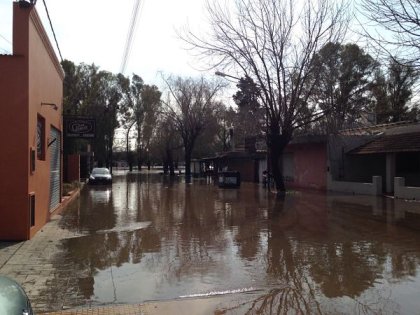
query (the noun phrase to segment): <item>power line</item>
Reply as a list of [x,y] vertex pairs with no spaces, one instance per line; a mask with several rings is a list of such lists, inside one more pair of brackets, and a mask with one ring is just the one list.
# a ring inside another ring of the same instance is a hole
[[45,0],[43,0],[43,2],[47,15],[50,25],[53,35],[55,41],[59,54],[62,63],[63,59],[62,56],[58,43],[56,36],[49,13]]
[[139,14],[139,10],[141,13],[142,6],[139,5],[144,3],[139,0],[134,0],[136,1],[134,5],[132,13],[130,22],[126,41],[124,49],[124,52],[122,60],[120,69],[120,73],[124,73],[126,68],[127,62],[131,51],[133,39],[135,32],[137,21]]
[[12,45],[12,42],[2,35],[0,33],[0,37],[2,38],[11,45]]

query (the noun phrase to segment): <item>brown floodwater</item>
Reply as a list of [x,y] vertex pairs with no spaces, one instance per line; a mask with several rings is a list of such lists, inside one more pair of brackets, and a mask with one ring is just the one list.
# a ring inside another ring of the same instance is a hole
[[79,199],[63,215],[60,225],[78,235],[61,241],[60,252],[53,260],[56,271],[53,287],[60,294],[52,295],[51,306],[63,299],[68,307],[117,303],[141,303],[149,301],[233,296],[239,302],[230,309],[218,310],[225,313],[271,314],[283,313],[350,314],[393,313],[412,314],[420,310],[420,203],[381,198],[310,192],[290,192],[283,198],[278,198],[257,184],[243,183],[240,189],[221,189],[204,179],[196,179],[186,184],[182,177],[173,180],[158,174],[116,173],[112,187],[85,187]]

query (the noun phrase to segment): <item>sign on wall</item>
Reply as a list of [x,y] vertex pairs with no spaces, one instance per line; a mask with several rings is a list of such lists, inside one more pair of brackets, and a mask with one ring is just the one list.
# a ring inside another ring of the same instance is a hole
[[64,136],[70,138],[95,138],[96,125],[96,121],[92,118],[82,117],[64,117],[65,132]]

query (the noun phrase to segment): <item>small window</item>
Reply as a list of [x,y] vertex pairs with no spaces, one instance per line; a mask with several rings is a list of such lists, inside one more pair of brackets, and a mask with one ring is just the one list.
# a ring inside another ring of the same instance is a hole
[[45,119],[41,116],[38,115],[37,124],[37,159],[40,160],[45,160]]
[[35,149],[31,148],[30,149],[30,170],[32,174],[35,172],[36,162],[35,163],[36,158],[36,154]]
[[29,196],[29,202],[30,220],[30,225],[31,227],[35,226],[35,194],[33,193],[32,192]]

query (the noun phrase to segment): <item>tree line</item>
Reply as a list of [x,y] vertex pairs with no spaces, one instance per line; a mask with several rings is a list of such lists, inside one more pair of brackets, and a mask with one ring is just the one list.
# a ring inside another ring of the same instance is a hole
[[[227,107],[219,98],[224,86],[221,80],[175,77],[164,78],[165,88],[163,92],[153,85],[145,84],[139,75],[129,77],[100,70],[94,65],[76,65],[67,60],[62,63],[66,74],[64,86],[64,114],[93,116],[97,121],[97,136],[93,145],[97,163],[108,165],[112,162],[115,130],[120,127],[125,133],[123,144],[130,169],[135,163],[140,167],[151,162],[162,163],[167,171],[173,174],[176,162],[183,159],[189,176],[191,159],[231,149],[234,143],[242,143],[249,135],[265,138],[269,155],[270,169],[278,191],[285,191],[280,160],[283,150],[295,135],[311,133],[336,133],[340,129],[358,127],[369,124],[418,119],[418,106],[412,101],[418,77],[418,21],[415,10],[419,5],[417,1],[371,0],[362,1],[361,11],[367,19],[385,28],[392,36],[377,36],[366,31],[366,35],[382,52],[386,50],[386,58],[375,58],[356,43],[346,43],[346,33],[352,23],[347,1],[315,0],[301,2],[269,0],[236,0],[232,6],[224,5],[217,1],[208,1],[207,8],[210,25],[209,37],[187,29],[180,32],[181,39],[208,61],[212,69],[225,71],[238,79],[237,92],[233,97],[238,108]],[[131,146],[135,137],[135,149]]]
[[[118,157],[126,160],[131,171],[135,165],[140,169],[153,163],[163,165],[166,173],[174,174],[177,162],[184,161],[187,176],[191,174],[190,165],[191,159],[222,150],[222,140],[218,135],[223,133],[223,119],[226,106],[217,99],[224,84],[200,78],[169,77],[165,79],[166,87],[165,94],[155,85],[146,84],[139,75],[126,76],[105,71],[94,65],[81,64],[77,65],[68,60],[63,60],[62,65],[65,72],[63,109],[63,114],[69,116],[78,116],[94,118],[96,122],[96,138],[92,141],[83,140],[67,141],[64,149],[67,153],[86,151],[87,145],[91,146],[95,161],[100,166],[111,167]],[[117,129],[123,133],[123,138],[115,139]]]

